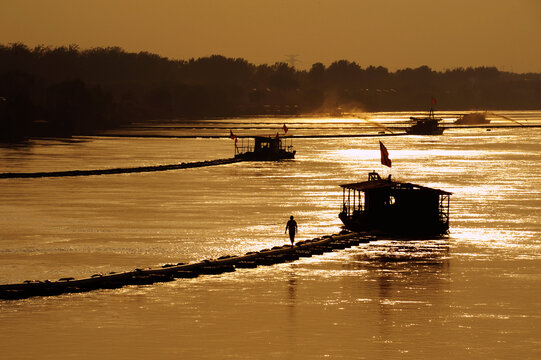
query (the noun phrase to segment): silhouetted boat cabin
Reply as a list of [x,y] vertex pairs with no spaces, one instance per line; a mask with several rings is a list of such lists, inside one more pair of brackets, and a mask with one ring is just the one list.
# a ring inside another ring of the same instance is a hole
[[405,236],[418,235],[427,236],[447,234],[449,226],[449,212],[450,192],[426,187],[414,184],[394,181],[390,178],[382,179],[377,172],[370,172],[367,181],[340,185],[343,190],[343,205],[339,217],[347,229],[354,231],[370,231]]
[[292,144],[291,138],[287,142],[287,138],[272,137],[257,136],[253,138],[237,138],[235,145],[235,158],[250,160],[270,160],[293,159],[296,153]]
[[435,118],[434,114],[433,109],[430,109],[428,116],[424,117],[410,117],[410,119],[413,123],[413,125],[406,129],[406,133],[412,135],[441,135],[445,129],[439,124],[442,119]]

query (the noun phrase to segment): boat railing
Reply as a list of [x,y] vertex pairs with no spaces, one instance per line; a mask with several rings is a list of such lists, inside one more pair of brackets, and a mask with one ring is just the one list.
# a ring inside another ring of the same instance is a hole
[[361,214],[363,211],[364,195],[361,191],[353,190],[348,188],[346,193],[346,188],[343,188],[342,209],[342,213],[349,217],[350,216]]
[[[281,141],[279,149],[288,152],[292,152],[294,151],[294,147],[292,144],[292,138],[283,138],[283,140]],[[289,139],[289,143],[288,141]]]
[[449,222],[449,210],[450,196],[448,195],[440,195],[439,198],[439,219],[441,223],[446,224]]
[[[235,155],[242,154],[254,151],[255,145],[255,141],[250,138],[237,138],[235,144]],[[292,152],[294,151],[294,147],[292,143],[292,138],[283,138],[280,142],[278,149],[279,151]]]
[[251,139],[248,139],[240,138],[240,145],[239,143],[239,139],[238,137],[235,143],[235,155],[241,154],[254,151],[254,143],[249,140]]

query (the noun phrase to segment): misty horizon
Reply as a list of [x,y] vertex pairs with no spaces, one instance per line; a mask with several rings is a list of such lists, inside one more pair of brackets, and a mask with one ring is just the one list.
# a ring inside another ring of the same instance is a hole
[[461,68],[438,72],[426,66],[402,69],[392,72],[383,66],[363,68],[356,63],[346,60],[335,61],[329,66],[319,63],[313,64],[309,70],[299,70],[281,61],[272,65],[255,65],[242,58],[229,58],[217,55],[189,60],[171,60],[149,52],[129,53],[119,47],[82,49],[75,45],[54,48],[39,46],[32,49],[20,42],[8,46],[0,45],[0,114],[4,119],[2,125],[2,137],[11,139],[36,135],[66,136],[113,128],[136,121],[150,121],[154,119],[201,119],[211,117],[255,116],[264,115],[297,115],[301,114],[414,110],[428,110],[431,98],[438,99],[438,110],[499,109],[537,109],[541,107],[539,94],[540,74],[516,74],[500,71],[495,67]]

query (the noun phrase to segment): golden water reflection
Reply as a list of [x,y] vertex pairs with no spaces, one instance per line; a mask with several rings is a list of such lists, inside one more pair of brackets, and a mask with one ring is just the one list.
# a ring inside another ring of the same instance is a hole
[[[536,358],[540,322],[541,236],[539,189],[541,185],[540,133],[527,129],[500,129],[489,132],[460,130],[447,131],[441,136],[408,136],[383,138],[393,160],[392,177],[452,191],[450,236],[443,240],[406,243],[395,240],[377,242],[290,263],[168,283],[0,303],[0,352],[7,358],[178,358],[298,359],[331,358]],[[148,174],[10,181],[0,186],[0,282],[92,275],[96,272],[120,271],[181,261],[186,262],[257,250],[287,243],[284,223],[292,213],[300,225],[299,240],[339,232],[340,183],[365,180],[367,171],[378,168],[377,139],[328,138],[296,140],[297,159],[278,163],[249,163]],[[232,156],[231,139],[130,139],[98,138],[60,144],[52,140],[38,140],[29,151],[0,149],[0,165],[4,171],[65,170],[80,167],[98,168],[191,161]],[[238,119],[239,123],[247,124],[254,120]]]

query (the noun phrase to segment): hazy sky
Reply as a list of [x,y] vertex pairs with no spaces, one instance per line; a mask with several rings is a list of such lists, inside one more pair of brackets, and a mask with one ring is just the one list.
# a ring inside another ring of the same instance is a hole
[[336,60],[345,59],[356,62],[362,66],[381,65],[392,69],[427,65],[438,70],[463,66],[495,66],[504,70],[518,72],[541,72],[541,0],[271,0],[0,0],[0,43],[23,42],[30,46],[78,44],[81,48],[119,46],[128,51],[147,51],[176,59],[184,59],[219,54],[231,57],[242,57],[255,64],[285,61],[288,54],[298,55],[298,68],[306,68],[319,61],[327,65]]

